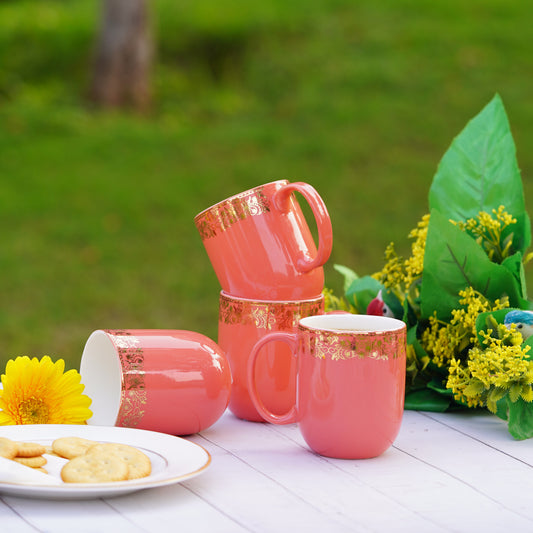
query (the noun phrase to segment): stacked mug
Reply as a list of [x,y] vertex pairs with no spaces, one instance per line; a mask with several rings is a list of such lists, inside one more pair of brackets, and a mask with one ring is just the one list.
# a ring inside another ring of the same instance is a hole
[[[91,424],[131,427],[181,435],[196,433],[212,425],[228,407],[237,417],[252,421],[266,421],[277,424],[298,423],[304,440],[314,452],[331,457],[359,459],[378,456],[391,446],[400,428],[404,405],[406,354],[406,324],[391,317],[361,315],[339,312],[324,313],[324,264],[330,257],[332,246],[332,228],[327,209],[317,192],[310,184],[278,180],[231,197],[199,213],[195,222],[221,286],[217,343],[199,333],[182,330],[107,329],[94,331],[87,340],[81,359],[80,371],[86,394],[93,399]],[[316,223],[318,241],[316,245],[295,193],[301,195],[309,205]]]
[[[218,344],[229,361],[233,380],[228,409],[239,418],[252,421],[265,420],[254,405],[249,392],[247,370],[253,347],[265,336],[274,332],[295,333],[301,318],[324,313],[324,264],[330,257],[332,246],[332,229],[330,217],[324,202],[315,189],[307,183],[278,180],[251,189],[226,199],[199,213],[194,220],[222,290],[219,296]],[[285,413],[294,405],[296,394],[296,359],[287,343],[276,342],[267,344],[257,356],[254,367],[255,386],[269,412],[280,415]],[[299,193],[309,205],[316,222],[318,241],[317,246],[295,194]]]

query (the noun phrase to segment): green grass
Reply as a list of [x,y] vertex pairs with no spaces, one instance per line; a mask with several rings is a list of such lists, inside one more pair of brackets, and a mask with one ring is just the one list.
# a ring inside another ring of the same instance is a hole
[[533,195],[533,99],[531,15],[533,6],[528,2],[438,0],[430,3],[421,0],[252,2],[233,0],[221,4],[213,0],[181,1],[159,0],[153,4],[153,17],[157,30],[158,58],[153,75],[155,106],[149,117],[94,111],[86,100],[98,14],[93,1],[15,0],[0,3],[0,199],[1,243],[0,370],[8,358],[23,354],[61,357],[76,368],[87,336],[96,328],[172,328],[199,331],[216,340],[219,287],[192,219],[198,212],[232,194],[281,177],[310,182],[324,198],[333,222],[334,250],[326,269],[327,284],[340,291],[342,281],[332,264],[346,264],[362,275],[380,269],[386,245],[393,240],[403,254],[409,251],[408,233],[427,209],[427,192],[438,163],[454,136],[498,92],[504,100],[516,142],[527,200]]

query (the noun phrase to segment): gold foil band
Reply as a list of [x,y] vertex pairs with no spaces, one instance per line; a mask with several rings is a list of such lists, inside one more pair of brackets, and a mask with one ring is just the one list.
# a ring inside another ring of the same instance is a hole
[[316,331],[300,326],[300,333],[303,337],[305,343],[309,348],[312,356],[323,359],[330,359],[334,361],[353,359],[362,359],[389,360],[405,356],[406,349],[405,340],[405,330],[387,332],[358,334],[354,335],[325,331]]
[[298,302],[259,302],[253,301],[237,300],[221,296],[219,310],[219,322],[223,324],[236,325],[252,325],[259,329],[267,331],[274,330],[294,330],[300,319],[309,316],[323,313],[323,297],[314,300]]
[[123,330],[106,330],[106,332],[113,337],[113,342],[118,352],[120,359],[122,371],[122,378],[121,401],[119,412],[117,419],[116,425],[123,427],[136,427],[142,419],[145,413],[147,399],[145,383],[144,356],[143,350],[140,346],[140,342],[138,338]]
[[261,215],[271,210],[270,200],[263,192],[264,187],[258,187],[258,188],[242,193],[222,202],[199,214],[195,219],[195,223],[202,239],[205,240],[213,237],[225,231],[236,223],[249,217]]

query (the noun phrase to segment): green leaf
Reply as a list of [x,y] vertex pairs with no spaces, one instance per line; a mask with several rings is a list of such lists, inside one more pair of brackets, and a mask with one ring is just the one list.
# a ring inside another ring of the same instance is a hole
[[497,310],[481,313],[477,316],[476,323],[476,328],[478,332],[482,330],[486,331],[488,326],[489,327],[493,328],[493,324],[489,323],[487,320],[488,317],[493,317],[497,323],[502,324],[504,323],[505,316],[514,308],[505,308]]
[[480,334],[481,330],[486,332],[490,329],[496,331],[497,324],[503,324],[506,315],[511,309],[507,308],[499,310],[484,312],[477,315],[476,321],[476,331],[478,340],[481,345],[484,339]]
[[[428,378],[425,374],[426,368],[430,361],[429,357],[418,341],[417,336],[417,325],[412,326],[408,326],[407,333],[407,344],[411,347],[413,351],[408,351],[408,355],[406,370],[406,395],[412,391],[427,387]],[[414,351],[414,357],[412,356]]]
[[344,285],[343,289],[345,293],[349,287],[352,283],[354,281],[360,277],[353,270],[348,267],[342,265],[334,264],[332,267],[344,277]]
[[496,408],[496,412],[495,410],[494,414],[503,420],[507,421],[509,417],[508,402],[508,401],[507,397],[504,397],[497,401]]
[[488,398],[489,399],[494,402],[498,402],[507,394],[507,390],[505,388],[501,387],[494,387],[489,391]]
[[529,217],[526,211],[522,183],[516,156],[516,149],[505,110],[500,97],[496,95],[482,111],[468,123],[461,133],[456,137],[442,159],[433,180],[429,193],[429,210],[437,210],[448,218],[458,221],[476,217],[480,211],[490,212],[502,205],[517,219],[517,223],[508,227],[508,232],[515,232],[513,250],[525,252],[531,241],[531,230]]
[[451,389],[447,389],[443,384],[441,379],[435,377],[427,384],[428,388],[429,388],[441,394],[446,396],[453,397],[453,393]]
[[[476,319],[476,331],[478,340],[480,344],[483,344],[483,338],[480,334],[481,330],[486,331],[489,329],[495,330],[494,321],[500,324],[504,324],[505,315],[512,310],[518,310],[518,308],[508,308],[490,312],[480,313]],[[533,336],[530,336],[523,342],[522,347],[530,346],[530,350],[525,356],[529,361],[533,356]]]
[[439,320],[450,320],[452,310],[459,308],[460,291],[470,286],[492,300],[508,295],[511,306],[519,307],[522,299],[518,282],[513,274],[504,266],[491,262],[483,250],[475,240],[452,223],[438,211],[432,210],[428,230],[424,260],[423,279],[421,289],[421,317],[428,319],[436,310]]
[[406,323],[407,327],[409,328],[418,324],[418,317],[417,313],[414,308],[410,304],[408,298],[406,298],[403,303],[403,311],[402,315],[395,315],[395,317],[399,318]]
[[358,278],[352,281],[345,293],[346,298],[356,308],[359,313],[365,313],[370,301],[376,297],[380,290],[384,290],[383,285],[378,281],[370,276],[363,276],[365,277]]
[[525,300],[527,300],[527,289],[526,280],[523,262],[523,256],[521,252],[517,252],[510,257],[505,258],[501,264],[506,268],[514,275],[517,280],[519,284],[521,297]]
[[510,433],[515,439],[522,440],[533,437],[533,403],[524,401],[524,400],[520,398],[515,402],[508,401],[508,429]]
[[513,382],[509,389],[509,397],[512,403],[516,403],[519,399],[522,387],[522,383]]
[[410,410],[414,410],[436,412],[444,412],[450,407],[451,399],[444,396],[433,390],[427,388],[425,389],[421,389],[409,392],[405,398],[405,409]]
[[524,347],[529,346],[530,348],[527,354],[526,355],[526,359],[531,360],[533,357],[533,336],[531,336],[527,338],[522,345],[522,347]]
[[413,325],[415,326],[410,326],[407,330],[407,334],[406,338],[407,344],[412,346],[414,350],[417,359],[421,364],[423,371],[429,362],[429,356],[420,343],[417,337],[418,333],[417,331],[418,329],[417,325]]

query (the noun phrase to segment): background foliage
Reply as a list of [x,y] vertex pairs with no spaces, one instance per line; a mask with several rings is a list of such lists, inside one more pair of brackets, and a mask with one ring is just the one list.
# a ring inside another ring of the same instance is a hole
[[394,240],[397,250],[408,252],[407,234],[427,210],[427,193],[440,159],[461,127],[498,92],[503,99],[517,148],[527,203],[533,192],[533,104],[532,3],[497,0],[389,0],[353,2],[349,0],[272,0],[268,2],[197,0],[153,0],[151,6],[159,53],[153,74],[156,103],[148,118],[126,113],[101,113],[91,108],[86,99],[99,12],[95,0],[5,0],[0,3],[0,209],[1,244],[0,369],[14,355],[48,355],[65,358],[68,366],[77,367],[86,338],[96,328],[171,328],[196,330],[216,340],[219,287],[192,220],[198,212],[230,195],[280,177],[310,182],[324,198],[332,218],[335,248],[325,272],[328,286],[342,291],[342,280],[332,264],[348,265],[362,275],[381,269],[385,245]]

